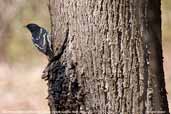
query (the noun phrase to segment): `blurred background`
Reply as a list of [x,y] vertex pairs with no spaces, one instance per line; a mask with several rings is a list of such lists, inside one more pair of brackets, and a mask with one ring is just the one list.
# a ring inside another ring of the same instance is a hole
[[47,97],[47,87],[46,83],[41,79],[41,75],[47,63],[47,58],[42,54],[38,52],[36,48],[32,45],[31,38],[31,34],[24,26],[29,23],[36,23],[44,27],[50,31],[50,22],[48,8],[48,0],[0,0],[0,114],[7,111],[25,111],[23,110],[30,111],[48,111],[48,105],[46,97]]
[[162,16],[162,38],[163,48],[164,64],[165,79],[166,85],[166,89],[168,93],[168,97],[169,109],[171,112],[171,0],[161,0],[161,4],[162,8],[161,6]]
[[[32,44],[31,39],[31,34],[23,26],[27,24],[33,22],[38,24],[44,27],[50,31],[50,21],[48,9],[48,0],[0,0],[0,60],[0,112],[1,114],[5,111],[38,111],[49,111],[48,106],[46,96],[47,98],[47,87],[46,83],[41,78],[41,74],[47,63],[47,59],[45,56],[38,52]],[[168,93],[168,100],[170,104],[170,109],[171,107],[171,48],[171,0],[162,0],[162,26],[163,44],[164,64],[165,74],[166,86]]]

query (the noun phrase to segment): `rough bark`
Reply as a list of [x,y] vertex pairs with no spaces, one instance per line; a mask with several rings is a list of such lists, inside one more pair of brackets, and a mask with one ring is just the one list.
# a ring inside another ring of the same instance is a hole
[[49,106],[52,114],[58,113],[54,111],[81,111],[93,113],[114,113],[119,112],[131,114],[160,113],[168,114],[169,112],[165,86],[162,56],[161,33],[161,21],[160,0],[82,0],[50,0],[50,11],[52,23],[52,32],[54,48],[57,48],[56,55],[61,55],[49,62],[47,78],[48,76],[49,97],[48,95]]

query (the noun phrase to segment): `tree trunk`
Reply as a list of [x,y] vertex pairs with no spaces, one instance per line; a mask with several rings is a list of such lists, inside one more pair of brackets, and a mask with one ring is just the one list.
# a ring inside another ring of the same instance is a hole
[[157,113],[169,114],[167,98],[166,94],[164,76],[162,56],[161,31],[161,21],[160,0],[82,0],[50,0],[50,10],[52,25],[52,34],[54,47],[57,58],[50,61],[48,69],[48,80],[49,94],[48,98],[50,110],[52,114],[59,113],[55,111],[69,111],[86,112],[102,114],[103,113],[110,114],[119,113],[136,114]]

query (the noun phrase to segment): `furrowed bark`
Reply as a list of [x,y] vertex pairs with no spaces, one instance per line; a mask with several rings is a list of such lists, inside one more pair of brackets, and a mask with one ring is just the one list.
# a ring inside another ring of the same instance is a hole
[[[54,59],[49,64],[47,71],[49,94],[48,98],[50,110],[52,114],[56,114],[59,111],[72,111],[91,113],[96,113],[100,114],[105,113],[114,113],[119,112],[133,114],[160,113],[169,114],[164,78],[163,63],[161,39],[161,21],[160,0],[141,0],[143,1],[135,0],[50,0],[50,11],[52,23],[52,35],[54,39],[53,42],[56,55],[57,56],[61,54],[59,58]],[[65,48],[61,47],[65,44]]]

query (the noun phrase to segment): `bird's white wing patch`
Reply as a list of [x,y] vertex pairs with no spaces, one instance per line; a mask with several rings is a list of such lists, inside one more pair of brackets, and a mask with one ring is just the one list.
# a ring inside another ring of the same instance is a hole
[[47,33],[43,34],[43,46],[47,45],[46,44],[46,34]]
[[49,35],[48,34],[47,39],[49,46],[49,47],[52,52],[52,48],[51,45],[52,47],[51,42],[51,35]]
[[38,38],[35,40],[39,40],[43,30],[42,29],[41,27],[40,32]]

